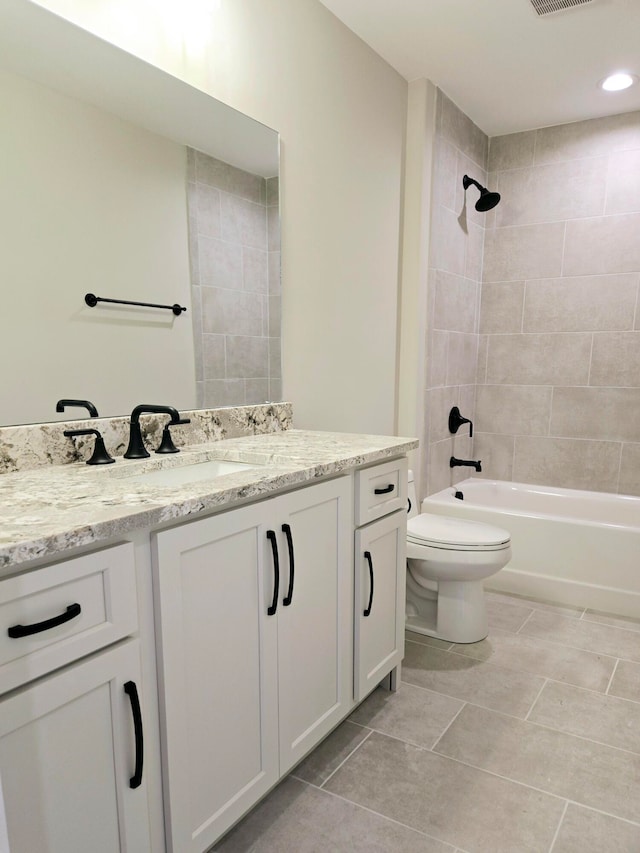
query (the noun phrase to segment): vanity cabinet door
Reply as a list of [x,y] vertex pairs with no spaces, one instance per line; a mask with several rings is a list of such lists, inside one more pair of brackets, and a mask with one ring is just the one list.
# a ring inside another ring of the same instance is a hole
[[356,701],[361,701],[395,667],[400,664],[404,654],[404,615],[406,576],[406,511],[402,509],[355,532],[355,602],[354,689]]
[[136,757],[143,758],[140,738],[136,740],[132,701],[130,683],[140,690],[140,667],[138,641],[125,642],[12,693],[0,701],[0,774],[10,853],[33,853],[40,850],[49,853],[143,853],[150,850],[149,821],[144,766],[142,762],[140,784],[133,788],[129,786],[136,771]]
[[[352,502],[352,478],[344,477],[290,493],[278,499],[277,530],[281,570],[281,592],[277,611],[278,631],[280,775],[284,774],[345,717],[352,704],[352,639],[353,633],[351,563]],[[294,577],[291,585],[291,562],[293,554]]]
[[278,780],[277,615],[267,615],[274,593],[274,568],[266,532],[271,500],[162,531],[153,538],[160,704],[163,721],[163,765],[167,842],[173,853],[206,850]]

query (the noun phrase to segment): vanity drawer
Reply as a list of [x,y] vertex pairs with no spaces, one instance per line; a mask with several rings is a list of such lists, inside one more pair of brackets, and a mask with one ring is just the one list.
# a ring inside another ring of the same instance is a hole
[[356,471],[356,488],[355,525],[360,526],[407,506],[407,458],[402,458]]
[[132,543],[125,543],[29,572],[0,582],[0,694],[10,690],[108,645],[132,633],[137,627],[137,611],[134,551]]

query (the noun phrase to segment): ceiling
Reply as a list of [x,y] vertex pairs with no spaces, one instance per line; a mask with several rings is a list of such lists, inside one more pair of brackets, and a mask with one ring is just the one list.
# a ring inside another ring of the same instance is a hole
[[625,92],[607,93],[598,88],[598,82],[614,70],[625,70],[640,76],[640,0],[597,0],[540,17],[528,0],[346,0],[320,0],[334,14],[409,81],[426,77],[443,90],[487,135],[492,136],[640,109],[640,83]]

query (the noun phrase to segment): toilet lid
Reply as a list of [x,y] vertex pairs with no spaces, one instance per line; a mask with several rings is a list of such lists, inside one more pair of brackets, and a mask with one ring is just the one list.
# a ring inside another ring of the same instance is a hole
[[407,540],[419,543],[431,543],[443,545],[484,547],[505,544],[510,541],[510,534],[503,529],[484,523],[425,513],[408,519],[407,530]]

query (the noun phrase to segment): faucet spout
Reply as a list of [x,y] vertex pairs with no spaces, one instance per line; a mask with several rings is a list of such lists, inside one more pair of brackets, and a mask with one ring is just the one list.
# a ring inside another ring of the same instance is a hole
[[170,423],[175,424],[180,423],[181,418],[179,413],[173,406],[150,404],[141,404],[133,408],[130,419],[130,431],[129,444],[127,450],[124,454],[124,458],[133,459],[146,458],[150,456],[144,444],[139,421],[141,415],[146,413],[155,414],[168,414],[170,417]]
[[481,464],[481,460],[464,460],[451,456],[450,461],[450,468],[458,467],[463,466],[467,466],[475,468],[476,472],[482,472]]

